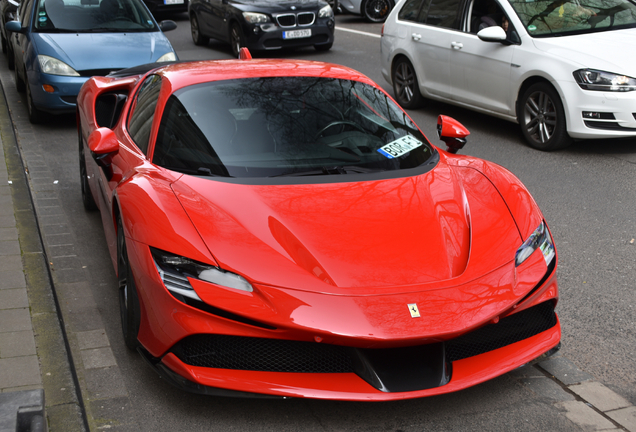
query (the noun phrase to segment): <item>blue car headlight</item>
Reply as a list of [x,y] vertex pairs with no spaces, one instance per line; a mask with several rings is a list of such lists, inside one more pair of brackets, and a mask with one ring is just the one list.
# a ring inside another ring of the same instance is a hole
[[548,266],[555,256],[555,248],[549,232],[543,220],[538,227],[530,236],[519,248],[516,253],[515,260],[516,267],[523,263],[526,259],[532,255],[536,249],[540,249]]
[[38,55],[38,59],[40,66],[42,72],[47,74],[63,76],[80,76],[80,74],[67,64],[55,58],[49,56],[43,55]]
[[252,292],[253,288],[249,282],[240,275],[230,272],[225,271],[217,267],[199,262],[185,257],[173,254],[154,248],[150,248],[151,253],[161,278],[167,289],[175,293],[201,301],[201,300],[188,281],[188,277],[201,280],[224,287],[243,291]]

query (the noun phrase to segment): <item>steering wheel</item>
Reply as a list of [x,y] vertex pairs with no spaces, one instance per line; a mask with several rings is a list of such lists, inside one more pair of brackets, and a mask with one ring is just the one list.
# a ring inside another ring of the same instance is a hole
[[319,138],[325,131],[332,127],[339,125],[344,125],[342,126],[348,125],[353,127],[364,133],[366,133],[366,131],[360,126],[356,123],[351,121],[345,120],[337,120],[328,124],[324,127],[316,134],[314,138],[315,140]]

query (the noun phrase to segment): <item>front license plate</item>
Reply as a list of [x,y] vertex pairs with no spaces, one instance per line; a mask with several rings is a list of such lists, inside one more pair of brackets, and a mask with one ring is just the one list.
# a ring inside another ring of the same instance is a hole
[[302,38],[311,37],[311,29],[304,29],[302,30],[297,30],[287,31],[283,32],[283,39],[291,39]]
[[186,1],[184,0],[164,0],[164,4],[166,5],[181,4],[182,4]]

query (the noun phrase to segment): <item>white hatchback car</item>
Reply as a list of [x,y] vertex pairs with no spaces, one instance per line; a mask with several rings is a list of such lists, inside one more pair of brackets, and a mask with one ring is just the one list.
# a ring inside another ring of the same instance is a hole
[[552,150],[564,147],[574,139],[636,137],[636,3],[626,0],[399,0],[385,23],[381,40],[382,74],[393,87],[396,99],[404,108],[416,108],[427,98],[440,100],[519,123],[529,145],[540,150]]

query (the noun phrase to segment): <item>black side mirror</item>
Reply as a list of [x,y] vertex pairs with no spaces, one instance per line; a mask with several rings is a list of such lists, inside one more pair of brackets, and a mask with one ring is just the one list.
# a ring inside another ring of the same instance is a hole
[[176,29],[177,25],[175,21],[169,20],[164,20],[160,22],[159,23],[159,28],[164,32],[170,31]]
[[454,154],[464,147],[467,141],[466,138],[470,133],[463,125],[456,120],[450,117],[443,115],[438,116],[437,128],[437,132],[440,139],[446,143],[448,152]]

